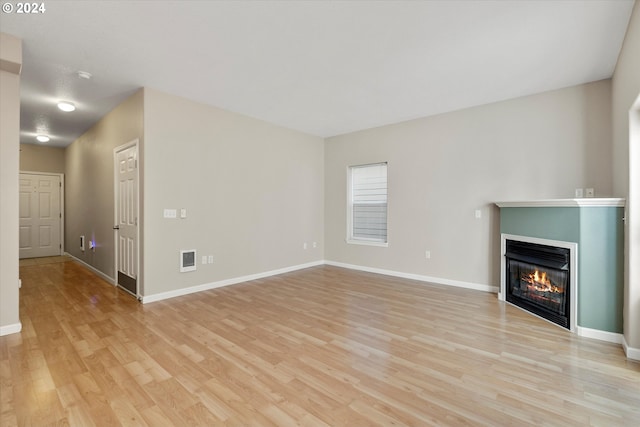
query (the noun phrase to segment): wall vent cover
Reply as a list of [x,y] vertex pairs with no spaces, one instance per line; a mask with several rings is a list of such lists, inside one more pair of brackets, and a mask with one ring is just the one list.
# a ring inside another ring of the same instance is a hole
[[180,272],[187,272],[196,270],[196,249],[192,250],[180,250]]

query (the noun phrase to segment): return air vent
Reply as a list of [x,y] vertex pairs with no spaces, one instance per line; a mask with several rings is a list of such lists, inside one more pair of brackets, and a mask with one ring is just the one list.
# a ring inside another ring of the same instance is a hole
[[180,250],[180,272],[187,272],[196,270],[196,249],[192,250]]

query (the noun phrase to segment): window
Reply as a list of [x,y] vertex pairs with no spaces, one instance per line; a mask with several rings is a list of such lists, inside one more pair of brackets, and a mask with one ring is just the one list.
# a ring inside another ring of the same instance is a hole
[[353,243],[380,245],[386,246],[387,242],[387,162],[367,165],[351,166],[349,170],[348,230],[348,242]]

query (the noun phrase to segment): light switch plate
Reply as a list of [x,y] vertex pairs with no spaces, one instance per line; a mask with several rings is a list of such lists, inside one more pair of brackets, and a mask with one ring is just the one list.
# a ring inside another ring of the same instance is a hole
[[164,209],[164,218],[167,218],[172,219],[177,217],[177,213],[176,209]]

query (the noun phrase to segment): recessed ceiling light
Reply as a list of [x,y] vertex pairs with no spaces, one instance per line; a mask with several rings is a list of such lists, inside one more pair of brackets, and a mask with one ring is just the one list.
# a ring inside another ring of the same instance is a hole
[[63,111],[67,112],[71,112],[75,110],[76,108],[74,104],[70,102],[64,101],[57,103],[58,108]]
[[50,138],[48,136],[44,135],[37,135],[36,138],[38,141],[44,143],[50,141]]
[[91,79],[92,75],[91,73],[84,71],[77,71],[77,74],[79,78],[86,79],[88,80]]

